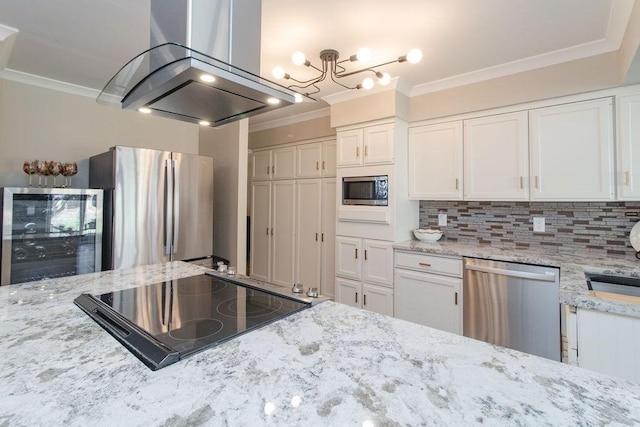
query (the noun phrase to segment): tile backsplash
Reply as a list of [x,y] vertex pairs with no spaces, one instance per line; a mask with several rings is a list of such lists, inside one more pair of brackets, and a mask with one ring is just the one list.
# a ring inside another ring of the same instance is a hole
[[[560,252],[574,252],[616,256],[635,257],[635,252],[629,241],[629,234],[632,228],[640,219],[640,202],[511,202],[467,201],[461,202],[439,201],[420,201],[420,228],[441,228],[447,240],[465,243],[478,243],[507,248],[543,248]],[[545,232],[533,232],[533,217],[545,217]],[[438,227],[438,213],[447,213],[448,226]]]

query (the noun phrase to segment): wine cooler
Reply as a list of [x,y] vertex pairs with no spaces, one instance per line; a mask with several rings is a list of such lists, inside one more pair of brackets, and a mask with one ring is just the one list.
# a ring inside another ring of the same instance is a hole
[[31,188],[5,187],[0,190],[2,205],[2,245],[0,257],[0,285],[6,285],[87,273],[101,270],[102,227],[103,209],[103,191],[90,189],[50,188]]

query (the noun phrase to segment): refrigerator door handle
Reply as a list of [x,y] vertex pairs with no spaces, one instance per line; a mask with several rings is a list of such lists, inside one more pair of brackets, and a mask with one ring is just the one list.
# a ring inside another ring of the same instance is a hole
[[172,250],[171,233],[170,234],[171,226],[170,228],[171,220],[171,210],[169,207],[173,201],[170,200],[172,191],[171,186],[169,174],[169,160],[165,160],[164,171],[164,194],[163,217],[163,225],[164,247],[164,255],[170,255]]
[[179,214],[180,186],[178,175],[176,172],[176,160],[172,158],[171,162],[172,168],[171,167],[172,175],[171,179],[172,185],[172,204],[170,205],[172,210],[171,226],[172,234],[172,239],[171,254],[176,254],[178,245],[179,231],[178,225],[180,222]]

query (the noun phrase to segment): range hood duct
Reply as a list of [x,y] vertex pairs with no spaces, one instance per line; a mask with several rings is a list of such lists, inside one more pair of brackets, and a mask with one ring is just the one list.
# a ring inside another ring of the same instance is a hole
[[[151,48],[132,59],[110,80],[98,97],[99,103],[116,105],[128,109],[148,108],[156,115],[194,123],[206,122],[214,127],[295,103],[294,93],[286,88],[260,77],[260,44],[261,0],[151,0],[150,40]],[[207,82],[201,80],[201,75],[210,75],[215,81]]]

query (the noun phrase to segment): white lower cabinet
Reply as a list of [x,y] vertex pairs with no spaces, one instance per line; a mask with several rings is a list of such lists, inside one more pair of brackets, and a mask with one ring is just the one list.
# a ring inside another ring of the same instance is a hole
[[640,318],[576,307],[566,314],[567,318],[566,322],[567,328],[575,328],[566,331],[569,363],[588,369],[640,383],[640,322]]
[[462,259],[406,252],[396,251],[395,258],[394,299],[394,317],[457,334],[462,334]]
[[335,301],[389,315],[393,315],[393,250],[391,242],[373,240],[341,236],[336,236],[336,288]]
[[250,247],[251,259],[251,277],[281,285],[289,286],[293,283],[294,275],[295,221],[295,181],[291,180],[281,181],[257,181],[252,184],[251,241]]
[[338,277],[336,279],[336,301],[342,303],[355,307],[364,309],[386,315],[393,316],[393,289],[381,286]]

